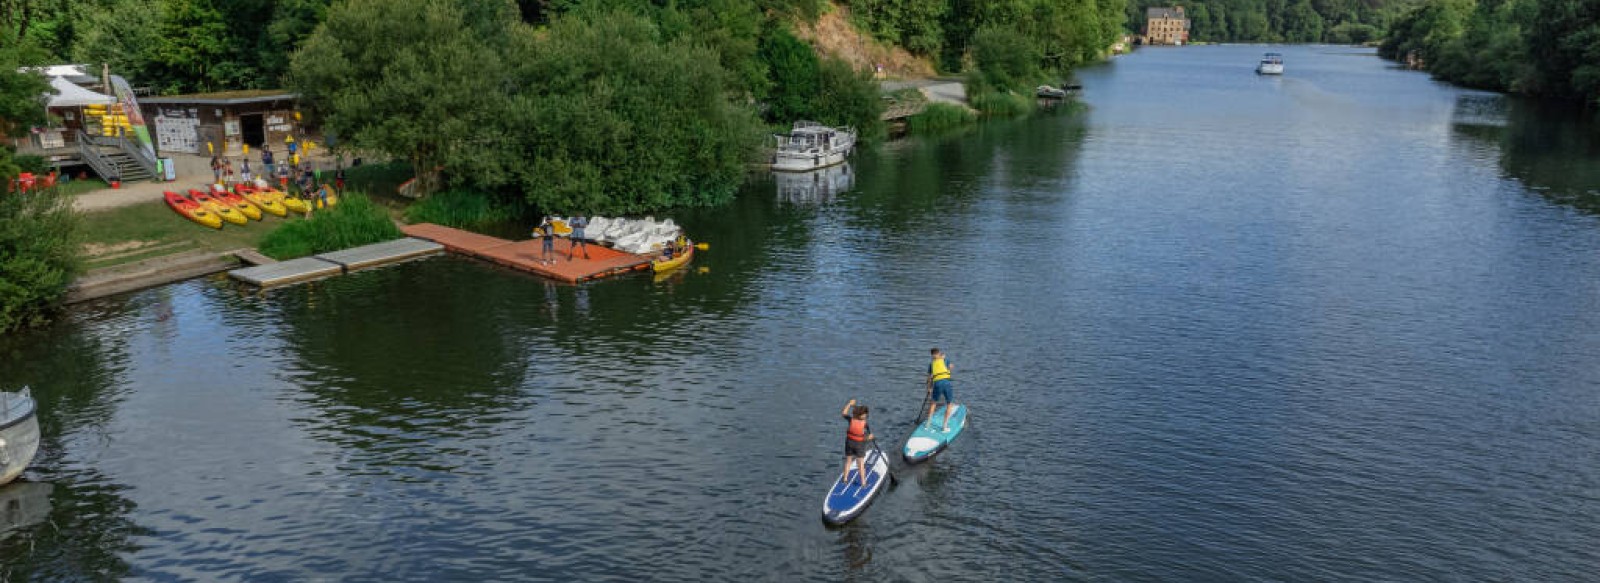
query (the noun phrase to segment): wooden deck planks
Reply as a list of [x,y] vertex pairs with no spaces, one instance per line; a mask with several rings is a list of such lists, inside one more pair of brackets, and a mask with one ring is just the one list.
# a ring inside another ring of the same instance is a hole
[[569,258],[570,240],[558,237],[553,243],[553,252],[546,264],[542,249],[542,241],[535,239],[514,242],[432,224],[402,226],[402,231],[411,236],[431,240],[444,246],[447,250],[515,269],[570,283],[574,283],[647,268],[651,264],[648,257],[591,244],[587,245],[588,257],[581,251]]

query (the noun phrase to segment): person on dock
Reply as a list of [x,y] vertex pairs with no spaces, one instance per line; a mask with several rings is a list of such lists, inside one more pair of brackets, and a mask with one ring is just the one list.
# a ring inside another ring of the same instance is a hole
[[582,248],[585,259],[589,259],[585,235],[585,229],[588,223],[585,217],[580,215],[572,218],[571,225],[572,231],[569,237],[569,245],[568,260],[571,261],[576,248]]
[[544,216],[542,222],[535,228],[535,234],[541,237],[542,242],[541,253],[541,263],[548,265],[554,263],[551,259],[553,252],[554,226],[551,217]]
[[932,359],[928,368],[927,389],[930,402],[927,414],[928,422],[931,428],[934,413],[941,403],[945,406],[944,422],[941,426],[944,432],[949,432],[948,423],[954,411],[953,392],[951,380],[952,375],[944,353],[941,349],[936,347],[931,349]]
[[868,473],[865,466],[866,444],[875,437],[867,423],[869,409],[865,405],[857,407],[855,399],[850,399],[841,413],[842,417],[849,421],[845,450],[845,462],[842,476],[848,478],[852,464],[856,465],[859,471],[860,485],[865,488],[868,482],[867,477]]

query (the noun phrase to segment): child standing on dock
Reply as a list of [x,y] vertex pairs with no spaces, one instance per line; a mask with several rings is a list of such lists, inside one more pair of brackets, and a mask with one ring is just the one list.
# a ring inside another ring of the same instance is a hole
[[535,229],[535,234],[541,237],[542,241],[541,254],[541,263],[546,264],[551,264],[554,262],[550,258],[553,253],[553,248],[554,228],[551,217],[545,216],[542,221]]
[[859,468],[860,483],[863,488],[867,486],[867,472],[865,467],[866,443],[874,438],[867,423],[869,409],[865,406],[856,407],[856,400],[851,398],[840,414],[849,422],[845,452],[845,462],[843,476],[848,477],[852,463]]

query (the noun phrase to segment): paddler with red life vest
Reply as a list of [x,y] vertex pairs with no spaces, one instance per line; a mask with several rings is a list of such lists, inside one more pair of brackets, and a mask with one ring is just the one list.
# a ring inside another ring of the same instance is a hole
[[868,407],[864,406],[856,407],[856,400],[851,399],[841,412],[842,417],[849,421],[845,451],[845,463],[843,477],[847,477],[853,462],[859,469],[861,487],[866,487],[868,482],[865,466],[866,443],[874,438],[867,424]]
[[932,360],[930,364],[927,385],[928,394],[930,401],[927,417],[930,429],[933,421],[934,412],[941,403],[945,405],[944,422],[941,426],[944,432],[949,433],[949,421],[954,411],[953,392],[950,369],[943,351],[936,347],[931,349]]

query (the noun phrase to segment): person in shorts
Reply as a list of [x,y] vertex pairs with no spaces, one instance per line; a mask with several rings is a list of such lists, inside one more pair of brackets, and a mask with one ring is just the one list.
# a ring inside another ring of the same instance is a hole
[[931,349],[932,359],[929,366],[928,373],[927,387],[930,404],[927,414],[929,427],[931,428],[934,413],[940,404],[944,404],[945,408],[944,422],[941,426],[944,432],[949,432],[949,420],[954,411],[953,390],[951,379],[951,373],[945,355],[941,349],[936,347]]
[[580,215],[573,218],[570,224],[572,231],[568,238],[569,244],[568,258],[570,262],[576,249],[582,248],[584,257],[588,259],[585,229],[588,223],[586,217]]
[[848,478],[852,463],[859,469],[860,485],[865,488],[868,483],[865,461],[867,450],[867,443],[875,437],[872,433],[867,423],[869,409],[865,406],[856,406],[856,400],[851,399],[841,412],[842,417],[849,421],[845,449],[845,462],[842,477]]
[[550,264],[554,262],[550,258],[553,253],[554,228],[551,217],[545,216],[542,221],[535,229],[535,235],[539,236],[542,242],[541,251],[541,263],[546,264]]

